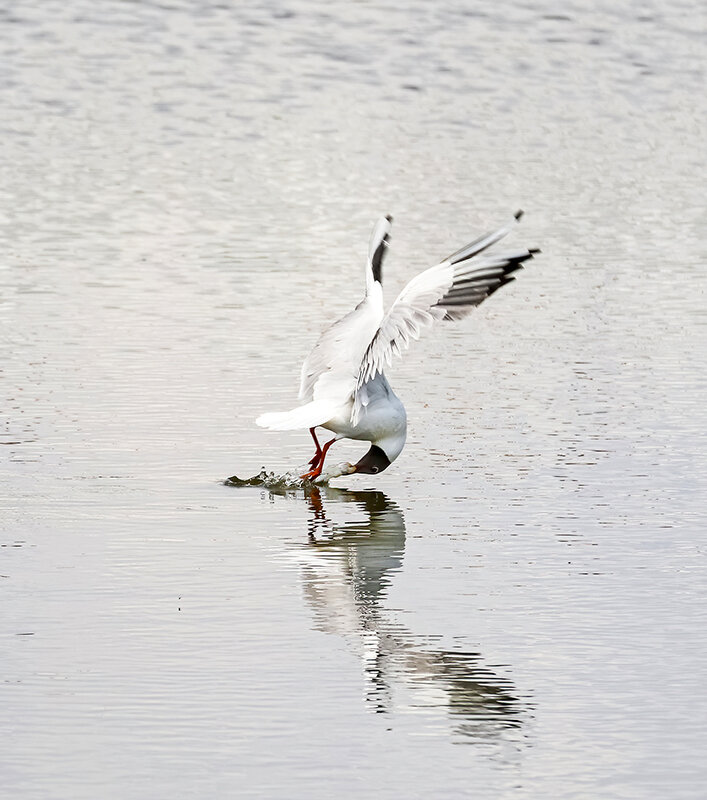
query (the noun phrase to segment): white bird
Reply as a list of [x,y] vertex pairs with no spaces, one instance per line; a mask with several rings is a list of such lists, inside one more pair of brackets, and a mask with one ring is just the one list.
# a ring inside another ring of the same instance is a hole
[[[350,470],[373,475],[384,470],[400,455],[406,442],[407,421],[405,408],[393,391],[382,371],[407,348],[411,339],[418,339],[423,329],[440,320],[459,320],[499,288],[514,280],[513,274],[539,250],[527,249],[495,255],[481,254],[508,234],[523,214],[520,210],[506,225],[477,239],[413,278],[401,292],[387,313],[383,310],[382,263],[389,241],[392,218],[387,216],[378,220],[371,235],[366,272],[366,295],[356,308],[324,331],[302,366],[299,397],[305,404],[286,412],[264,413],[255,421],[259,426],[275,430],[309,429],[316,447],[316,453],[310,462],[311,470],[301,477],[312,480],[321,474],[327,452],[336,441],[345,438],[371,442],[371,448]],[[316,433],[317,426],[333,431],[335,437],[320,447]]]

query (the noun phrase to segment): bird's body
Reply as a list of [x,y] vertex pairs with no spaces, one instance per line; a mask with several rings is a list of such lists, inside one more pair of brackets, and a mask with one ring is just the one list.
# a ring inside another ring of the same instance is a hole
[[[478,256],[510,231],[512,223],[471,243],[410,281],[386,314],[383,302],[382,283],[382,263],[389,239],[391,217],[385,217],[378,221],[372,234],[366,276],[366,295],[354,310],[325,330],[302,366],[299,398],[308,402],[288,412],[262,414],[256,424],[275,430],[309,428],[317,448],[311,471],[302,477],[313,478],[320,474],[328,448],[341,437],[371,442],[371,449],[352,469],[359,472],[376,473],[386,469],[399,455],[405,444],[407,425],[405,408],[390,386],[383,372],[394,356],[400,355],[412,339],[417,339],[423,328],[436,321],[460,319],[497,289],[514,279],[511,275],[537,250],[524,250],[500,256]],[[315,427],[324,427],[336,436],[321,448],[316,437]],[[513,222],[522,216],[519,211]]]
[[338,438],[346,438],[371,442],[385,451],[391,462],[397,457],[404,447],[407,427],[407,415],[403,404],[394,392],[383,374],[379,374],[364,385],[363,389],[366,393],[368,400],[367,404],[360,413],[356,424],[352,424],[353,398],[333,417],[320,425],[336,434]]

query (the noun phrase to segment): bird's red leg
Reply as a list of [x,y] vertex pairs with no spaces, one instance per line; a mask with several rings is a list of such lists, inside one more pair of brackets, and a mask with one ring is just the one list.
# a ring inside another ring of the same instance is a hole
[[304,480],[312,480],[321,474],[326,454],[331,446],[337,440],[336,437],[324,444],[322,449],[320,458],[316,466],[309,472],[301,476],[300,477]]
[[321,457],[322,449],[317,439],[316,432],[314,427],[309,429],[312,437],[314,441],[316,447],[316,451],[314,456],[309,462],[310,466],[314,468],[317,464]]

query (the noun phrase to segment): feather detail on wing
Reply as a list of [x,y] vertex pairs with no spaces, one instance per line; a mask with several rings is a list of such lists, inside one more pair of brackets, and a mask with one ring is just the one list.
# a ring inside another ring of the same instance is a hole
[[378,291],[373,290],[357,307],[323,332],[310,354],[302,365],[299,398],[308,400],[335,397],[343,402],[353,393],[362,358],[378,328],[383,317],[382,293],[378,285]]
[[299,400],[330,399],[346,402],[354,392],[362,358],[378,328],[384,314],[382,294],[382,264],[389,242],[392,218],[386,215],[377,221],[371,234],[366,272],[366,297],[357,307],[323,332],[301,368]]
[[485,235],[462,248],[438,264],[419,274],[408,283],[383,319],[378,330],[364,354],[359,370],[352,413],[352,423],[357,424],[362,409],[368,404],[364,386],[407,349],[411,340],[418,339],[423,329],[440,320],[457,320],[462,318],[500,287],[514,280],[512,273],[521,268],[522,263],[532,257],[537,250],[521,250],[514,253],[477,257],[481,253],[507,235],[523,214],[519,211],[511,221],[497,231]]

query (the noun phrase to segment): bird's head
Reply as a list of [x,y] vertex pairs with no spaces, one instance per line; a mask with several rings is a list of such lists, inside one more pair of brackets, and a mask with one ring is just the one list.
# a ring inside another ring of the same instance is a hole
[[392,461],[381,447],[372,444],[369,450],[354,466],[355,472],[366,474],[376,474],[383,471],[389,467]]

